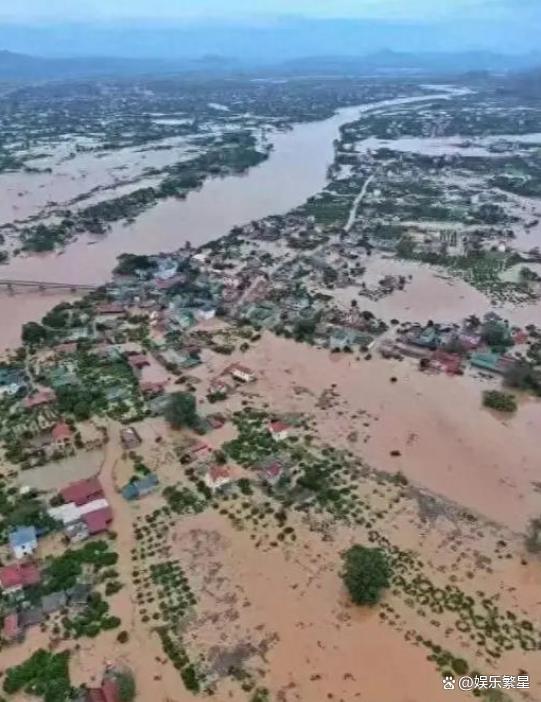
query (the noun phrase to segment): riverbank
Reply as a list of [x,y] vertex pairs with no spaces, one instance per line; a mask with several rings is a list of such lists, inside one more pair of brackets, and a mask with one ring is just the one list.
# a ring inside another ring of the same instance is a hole
[[[334,139],[338,136],[340,127],[356,119],[363,113],[395,105],[448,99],[453,92],[447,91],[428,95],[388,100],[338,110],[334,116],[324,121],[295,124],[291,130],[275,132],[270,139],[273,149],[268,159],[245,174],[218,179],[207,179],[199,190],[189,193],[185,200],[169,199],[144,212],[131,224],[115,223],[106,236],[82,236],[59,253],[15,257],[0,268],[0,277],[5,278],[72,283],[104,284],[109,280],[118,256],[123,253],[149,254],[179,249],[189,241],[196,248],[226,234],[231,228],[275,214],[284,214],[302,204],[326,185],[328,168],[334,157]],[[70,296],[56,295],[53,304],[45,303],[39,295],[31,293],[26,300],[24,293],[17,297],[19,309],[15,317],[11,314],[12,298],[0,295],[0,319],[4,320],[0,334],[0,351],[18,343],[21,324],[37,319],[56,303],[69,300]]]

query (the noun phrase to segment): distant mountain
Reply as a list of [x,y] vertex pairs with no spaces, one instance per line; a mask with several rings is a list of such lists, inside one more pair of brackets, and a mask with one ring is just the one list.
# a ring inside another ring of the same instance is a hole
[[108,78],[175,73],[214,75],[249,73],[260,75],[392,75],[399,76],[452,74],[519,71],[541,64],[541,54],[530,54],[523,56],[511,56],[488,52],[434,53],[411,53],[386,50],[372,53],[364,56],[317,56],[296,58],[286,61],[257,63],[213,54],[209,54],[196,58],[160,59],[105,57],[50,58],[0,50],[0,82],[63,80],[93,78]]
[[98,77],[133,75],[137,74],[161,72],[177,69],[178,66],[162,60],[110,58],[97,57],[51,58],[32,56],[0,49],[0,80],[6,81],[19,80],[50,80]]
[[307,57],[284,62],[281,67],[293,73],[303,72],[324,74],[349,72],[353,73],[382,74],[390,73],[397,74],[419,74],[481,72],[495,72],[520,70],[541,64],[541,53],[532,53],[525,55],[507,55],[484,51],[468,52],[425,52],[413,53],[385,50],[363,56],[351,57],[339,56],[317,57]]

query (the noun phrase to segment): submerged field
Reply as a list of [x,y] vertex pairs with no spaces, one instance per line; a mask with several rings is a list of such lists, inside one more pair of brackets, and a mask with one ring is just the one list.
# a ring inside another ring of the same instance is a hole
[[[178,250],[172,255],[122,259],[135,268],[75,307],[57,309],[17,354],[4,353],[2,360],[27,374],[32,389],[42,388],[58,370],[75,376],[76,404],[61,389],[50,413],[79,427],[95,419],[105,438],[101,447],[31,467],[7,459],[20,456],[32,422],[16,443],[8,430],[13,417],[29,418],[18,399],[3,399],[2,432],[11,452],[2,454],[1,498],[11,520],[25,483],[41,491],[34,499],[48,505],[65,482],[97,474],[115,517],[109,534],[101,537],[115,554],[114,572],[95,579],[118,628],[71,636],[63,612],[28,630],[24,641],[1,648],[1,672],[21,663],[39,647],[70,651],[71,684],[96,684],[109,662],[126,665],[136,673],[138,700],[185,702],[208,697],[235,702],[403,702],[449,699],[441,681],[445,676],[530,675],[529,688],[479,689],[475,695],[490,702],[539,700],[541,563],[530,529],[541,513],[540,402],[533,391],[512,389],[513,411],[506,414],[483,406],[483,391],[509,390],[502,378],[468,368],[458,375],[425,371],[418,355],[383,358],[378,349],[403,326],[460,328],[465,319],[497,314],[513,339],[503,350],[536,369],[541,307],[537,269],[540,202],[535,193],[540,125],[538,106],[524,99],[516,129],[492,85],[431,90],[408,83],[378,86],[346,83],[306,105],[310,87],[294,85],[285,110],[281,86],[261,92],[245,86],[236,99],[211,85],[184,107],[198,115],[197,123],[186,123],[179,105],[136,119],[132,129],[99,129],[92,110],[87,118],[96,130],[92,143],[80,141],[78,154],[63,154],[58,144],[35,162],[52,165],[54,173],[2,173],[10,195],[1,205],[12,225],[14,193],[34,177],[37,192],[21,191],[21,218],[51,216],[54,209],[83,195],[76,208],[134,192],[148,176],[160,181],[188,148],[190,160],[205,157],[202,141],[250,127],[251,135],[271,129],[273,149],[257,167],[231,173],[207,173],[182,197],[164,197],[96,237],[83,231],[45,256],[15,253],[2,271],[12,278],[105,284],[118,254]],[[389,584],[374,607],[354,605],[343,582],[343,553],[356,544],[382,549],[390,568]],[[58,299],[52,292],[0,292],[1,348],[18,346],[20,325],[43,315]],[[158,402],[179,391],[193,398],[204,427],[186,421],[173,430]],[[120,488],[150,473],[159,479],[159,488],[139,500],[127,501]],[[66,544],[58,532],[41,540],[39,556],[47,562],[64,556]],[[131,422],[142,440],[133,450],[122,447],[119,434]],[[253,382],[231,381],[231,363],[253,372]],[[355,343],[330,351],[347,333],[362,330]],[[285,436],[273,434],[276,420],[286,424]],[[113,99],[110,115],[127,117]],[[249,151],[261,147],[258,141],[241,142]],[[236,153],[238,144],[212,143]],[[57,187],[67,200],[52,204]],[[318,116],[326,121],[291,125]]]

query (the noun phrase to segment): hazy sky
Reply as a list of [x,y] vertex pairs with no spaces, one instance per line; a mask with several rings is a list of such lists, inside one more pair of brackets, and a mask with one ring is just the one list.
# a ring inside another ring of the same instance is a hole
[[0,11],[0,20],[20,21],[39,20],[109,20],[133,18],[176,19],[217,17],[237,21],[241,19],[267,18],[279,15],[294,14],[310,17],[343,17],[397,19],[445,19],[449,18],[496,19],[524,20],[541,19],[541,0],[26,0],[11,2],[2,0]]

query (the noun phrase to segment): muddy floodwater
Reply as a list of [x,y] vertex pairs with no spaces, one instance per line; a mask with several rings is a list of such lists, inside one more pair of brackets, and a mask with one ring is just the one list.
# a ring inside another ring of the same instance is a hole
[[[63,251],[40,256],[16,257],[0,269],[0,277],[13,279],[98,284],[108,281],[118,255],[125,252],[148,254],[177,249],[189,241],[195,246],[202,245],[225,234],[234,226],[275,214],[283,214],[302,203],[325,186],[328,166],[333,162],[333,141],[338,135],[340,126],[358,118],[360,114],[374,109],[426,100],[446,99],[452,95],[450,91],[422,97],[400,98],[343,109],[327,120],[294,125],[291,130],[275,133],[272,138],[273,148],[269,159],[243,176],[207,180],[200,190],[190,193],[184,201],[172,199],[162,202],[142,215],[132,224],[116,223],[105,237],[82,237]],[[11,314],[15,300],[0,293],[0,349],[17,343],[21,323],[40,317],[52,305],[43,303],[45,299],[33,293],[28,300],[20,294],[16,299],[18,310],[15,316]],[[35,200],[27,182],[24,187],[25,197]],[[39,182],[39,191],[48,189],[44,182]],[[57,294],[54,304],[63,298]],[[55,198],[52,193],[44,202]],[[44,200],[44,192],[37,199]]]

